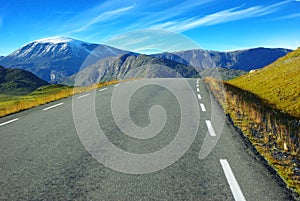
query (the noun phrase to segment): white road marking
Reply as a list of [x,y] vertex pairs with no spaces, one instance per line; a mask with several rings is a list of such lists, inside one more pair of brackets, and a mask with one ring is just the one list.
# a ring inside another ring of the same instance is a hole
[[79,99],[89,96],[90,94],[89,93],[78,97],[76,98]]
[[198,93],[200,91],[198,87],[197,90]]
[[120,85],[120,84],[119,83],[114,86],[116,87]]
[[103,88],[99,90],[99,92],[109,89],[107,88]]
[[65,103],[59,103],[55,105],[53,105],[51,106],[43,109],[43,111],[45,111],[53,108],[61,105]]
[[0,126],[2,126],[13,122],[19,120],[19,118],[16,118],[2,123],[1,122]]
[[211,136],[216,136],[215,132],[213,128],[210,120],[207,120],[205,121],[209,132]]
[[199,94],[197,94],[199,100],[200,98],[201,100],[201,95]]
[[205,105],[202,103],[200,103],[201,110],[204,112],[206,111]]
[[237,182],[233,173],[227,160],[225,159],[220,159],[220,162],[222,166],[224,172],[228,182],[233,195],[236,201],[246,201],[246,200],[239,186],[238,182]]

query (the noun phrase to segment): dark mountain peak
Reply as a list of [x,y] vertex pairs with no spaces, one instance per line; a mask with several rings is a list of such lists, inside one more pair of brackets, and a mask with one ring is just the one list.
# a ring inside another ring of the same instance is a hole
[[2,94],[15,95],[21,95],[29,93],[33,91],[39,87],[44,85],[48,85],[49,84],[45,81],[39,78],[30,72],[20,69],[13,69],[5,68],[2,66],[0,66],[0,93]]

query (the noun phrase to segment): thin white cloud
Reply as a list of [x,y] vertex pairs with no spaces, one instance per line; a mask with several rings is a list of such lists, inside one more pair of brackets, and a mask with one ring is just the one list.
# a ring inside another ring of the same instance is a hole
[[[168,7],[168,8],[163,10],[163,9],[158,12],[143,13],[143,16],[140,17],[142,18],[129,26],[124,30],[123,31],[136,29],[140,29],[141,27],[146,28],[152,27],[153,24],[157,24],[160,22],[166,21],[172,18],[176,18],[181,15],[190,12],[191,9],[199,8],[201,6],[208,3],[215,1],[216,0],[204,0],[198,1],[193,0],[189,0],[187,1],[182,1],[182,3],[177,3],[172,6]],[[157,5],[161,2],[157,1]],[[175,22],[171,22],[169,23],[173,23]]]
[[206,26],[213,25],[234,21],[250,18],[264,16],[276,12],[281,5],[291,2],[291,0],[288,0],[265,7],[261,6],[255,6],[244,9],[239,9],[242,7],[236,7],[229,9],[213,13],[209,15],[202,17],[195,17],[187,19],[183,19],[174,21],[169,21],[161,23],[156,24],[151,27],[156,28],[162,28],[167,29],[172,31],[181,32],[198,27],[202,26]]
[[[300,17],[300,13],[294,13],[296,14],[292,14],[285,16],[284,16],[278,19],[291,19]],[[300,3],[300,0],[299,1]]]
[[115,47],[141,53],[149,53],[150,51],[163,52],[170,52],[178,50],[195,49],[199,49],[198,44],[180,34],[160,29],[141,29],[125,33],[107,40],[104,44]]
[[133,35],[135,36],[133,37],[129,36],[126,34],[111,38],[109,42],[112,43],[114,43],[115,46],[119,46],[132,47],[136,45],[138,45],[146,41],[150,41],[152,39],[148,36]]
[[111,20],[113,18],[118,17],[125,12],[130,10],[135,7],[133,6],[135,5],[130,5],[132,6],[124,7],[102,13],[91,19],[83,25],[76,29],[70,32],[71,33],[76,33],[81,32],[86,30],[90,27],[95,24],[109,20]]

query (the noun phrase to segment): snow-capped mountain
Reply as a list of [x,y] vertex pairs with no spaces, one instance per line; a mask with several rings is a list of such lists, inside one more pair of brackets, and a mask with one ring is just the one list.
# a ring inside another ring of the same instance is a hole
[[6,66],[8,68],[18,68],[26,70],[49,82],[54,83],[61,78],[69,76],[77,72],[81,69],[94,63],[101,59],[111,56],[115,56],[128,53],[129,52],[103,45],[89,43],[65,37],[51,37],[53,38],[48,38],[37,40],[25,45],[7,56],[0,59],[0,65]]

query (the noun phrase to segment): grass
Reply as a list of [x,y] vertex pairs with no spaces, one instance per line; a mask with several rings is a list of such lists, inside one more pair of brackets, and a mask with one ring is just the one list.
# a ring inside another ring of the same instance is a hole
[[266,101],[270,105],[277,109],[288,113],[293,116],[300,118],[300,52],[300,47],[298,49],[277,60],[277,61],[264,68],[253,73],[248,74],[229,81],[229,83],[242,89],[248,91],[257,95]]
[[23,110],[29,109],[39,105],[45,104],[54,101],[87,91],[118,83],[120,81],[115,80],[111,81],[90,85],[92,86],[78,87],[73,87],[62,85],[51,85],[43,86],[30,93],[26,95],[22,95],[18,96],[0,94],[0,117],[19,112]]

